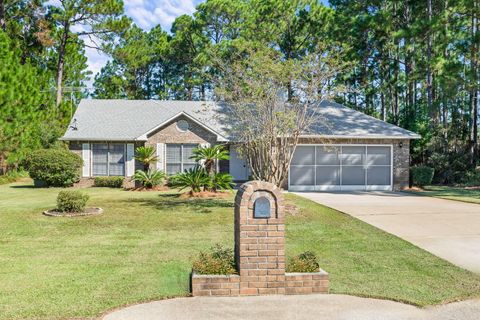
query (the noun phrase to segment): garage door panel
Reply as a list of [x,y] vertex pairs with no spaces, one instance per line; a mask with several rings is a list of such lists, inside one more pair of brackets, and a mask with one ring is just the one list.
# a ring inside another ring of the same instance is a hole
[[390,185],[391,183],[391,175],[390,166],[381,166],[377,167],[372,167],[368,168],[367,175],[367,184],[370,185]]
[[367,165],[390,165],[391,161],[391,148],[389,147],[377,146],[370,147],[370,145],[367,150]]
[[316,164],[319,165],[340,165],[340,154],[341,148],[332,146],[328,147],[318,146],[316,149]]
[[291,166],[290,171],[290,184],[294,186],[314,186],[315,184],[315,171],[313,166],[307,167],[309,166]]
[[366,149],[365,147],[351,146],[343,146],[342,149],[342,153],[341,157],[342,161],[342,165],[363,165],[365,161]]
[[363,186],[365,185],[365,170],[363,166],[343,166],[342,169],[342,185]]
[[317,166],[316,169],[316,185],[327,185],[325,186],[333,185],[335,186],[340,185],[340,167],[338,166]]
[[315,163],[315,147],[313,146],[297,146],[294,153],[291,164],[294,165],[314,165]]

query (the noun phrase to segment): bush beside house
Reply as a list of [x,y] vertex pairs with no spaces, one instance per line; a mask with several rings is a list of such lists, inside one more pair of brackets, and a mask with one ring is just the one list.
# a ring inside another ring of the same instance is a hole
[[412,170],[412,174],[413,184],[420,187],[431,185],[433,179],[434,173],[434,169],[430,167],[424,166],[417,166],[410,169]]
[[34,181],[36,186],[68,187],[79,181],[80,177],[80,172],[83,162],[80,156],[64,149],[43,149],[32,152],[25,162],[25,166],[28,171],[30,176]]
[[103,187],[118,188],[122,188],[124,180],[124,177],[118,176],[106,176],[102,177],[95,177],[94,182],[94,187]]

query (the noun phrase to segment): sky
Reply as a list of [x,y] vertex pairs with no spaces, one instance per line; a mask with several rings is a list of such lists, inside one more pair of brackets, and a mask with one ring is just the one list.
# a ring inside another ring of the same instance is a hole
[[[195,7],[203,0],[124,0],[124,6],[126,15],[132,18],[135,24],[146,30],[148,30],[160,23],[163,30],[170,31],[172,23],[174,22],[175,18],[183,14],[191,14],[195,11]],[[91,82],[95,74],[99,72],[109,59],[108,56],[91,48],[86,48],[86,53],[88,60],[88,69],[93,73]]]

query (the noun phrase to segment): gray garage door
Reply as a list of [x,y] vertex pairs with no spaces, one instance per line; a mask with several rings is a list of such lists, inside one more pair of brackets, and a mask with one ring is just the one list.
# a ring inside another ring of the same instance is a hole
[[301,145],[296,148],[290,168],[289,177],[289,190],[296,191],[346,190],[392,190],[392,149],[391,145]]

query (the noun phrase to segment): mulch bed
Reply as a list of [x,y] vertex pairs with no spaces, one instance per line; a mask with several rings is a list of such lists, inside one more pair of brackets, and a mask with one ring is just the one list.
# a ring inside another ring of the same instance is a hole
[[149,188],[142,187],[132,188],[127,188],[124,190],[133,191],[139,191],[143,192],[148,191],[168,191],[171,189],[167,186],[155,186],[157,187]]
[[56,211],[55,209],[51,210],[44,211],[43,214],[47,216],[60,217],[73,217],[82,216],[99,215],[103,213],[103,209],[101,208],[85,208],[87,209],[83,212],[74,213],[72,212],[64,212]]
[[187,192],[183,193],[178,197],[181,199],[200,198],[208,199],[209,198],[226,198],[232,195],[228,192],[222,192],[200,191],[202,192],[197,192],[192,194],[191,192]]

